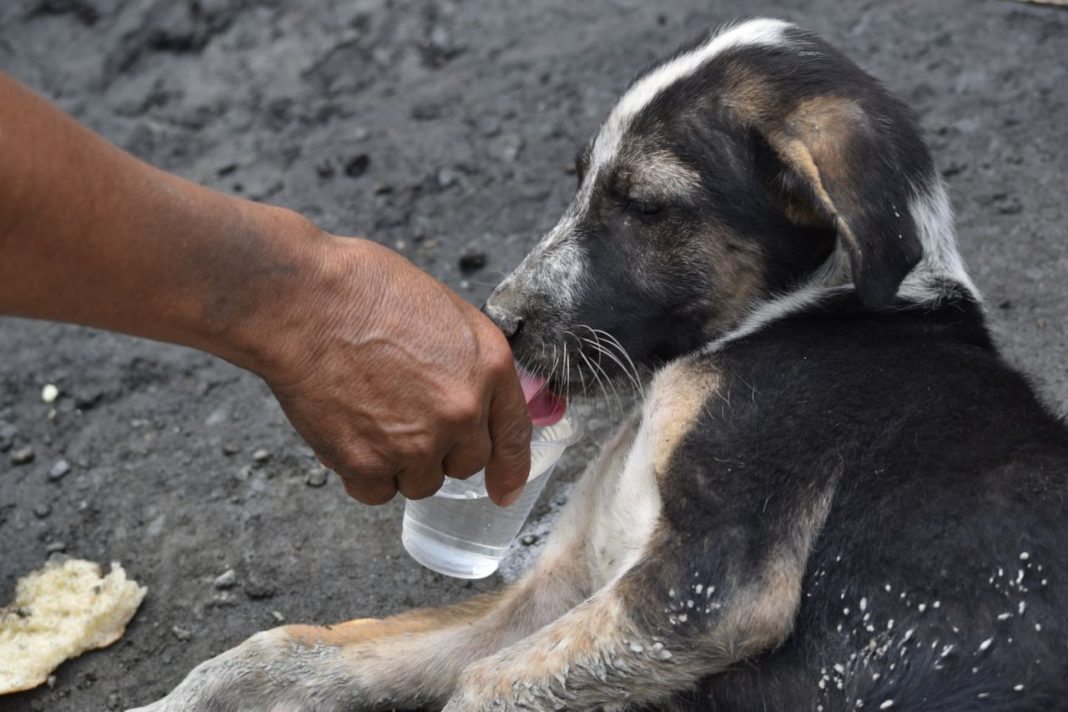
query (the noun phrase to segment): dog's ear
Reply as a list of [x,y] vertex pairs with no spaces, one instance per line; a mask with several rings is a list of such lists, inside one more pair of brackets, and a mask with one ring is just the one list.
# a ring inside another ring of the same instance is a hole
[[[820,218],[831,223],[849,253],[853,279],[863,304],[878,307],[890,303],[903,279],[922,257],[922,247],[910,209],[914,189],[910,182],[910,167],[902,163],[901,149],[917,150],[926,158],[927,152],[907,115],[902,117],[905,127],[895,125],[896,117],[872,116],[857,99],[829,96],[801,100],[781,117],[766,117],[759,129],[784,166],[786,175],[777,176],[791,204],[786,214],[805,220]],[[904,138],[908,146],[898,144]]]

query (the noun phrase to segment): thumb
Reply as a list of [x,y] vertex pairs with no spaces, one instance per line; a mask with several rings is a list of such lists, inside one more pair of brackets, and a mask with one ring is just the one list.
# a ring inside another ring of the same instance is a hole
[[492,445],[492,452],[486,467],[486,481],[487,491],[491,499],[500,506],[508,506],[518,499],[530,473],[530,445],[532,426],[518,378],[514,370],[509,370],[495,390],[491,403],[488,426]]

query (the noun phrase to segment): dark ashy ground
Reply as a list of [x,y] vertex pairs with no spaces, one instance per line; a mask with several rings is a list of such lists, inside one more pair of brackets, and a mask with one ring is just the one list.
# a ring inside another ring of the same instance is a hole
[[[916,107],[951,186],[965,255],[989,302],[997,334],[1010,359],[1029,372],[1058,411],[1068,410],[1068,257],[1065,189],[1068,178],[1068,12],[998,1],[686,0],[652,3],[641,0],[321,0],[15,0],[0,3],[0,65],[115,142],[156,165],[216,188],[296,208],[334,232],[365,234],[397,249],[477,302],[559,215],[573,187],[572,154],[637,70],[704,26],[756,14],[780,15],[821,31]],[[258,379],[198,352],[72,327],[0,318],[0,600],[9,600],[17,577],[41,565],[53,549],[100,562],[118,560],[151,591],[121,643],[61,666],[51,688],[0,699],[0,710],[102,711],[147,702],[165,693],[195,664],[276,621],[330,622],[449,601],[502,584],[499,576],[471,585],[433,575],[407,558],[399,542],[401,504],[369,509],[348,500],[335,480],[316,488],[306,483],[317,465]],[[556,482],[566,483],[609,422],[602,410]],[[486,267],[464,275],[458,265],[465,252],[485,254]],[[557,484],[537,511],[550,514],[567,495]],[[58,384],[62,394],[53,406],[40,400],[45,383]],[[237,585],[218,590],[212,580],[232,567]],[[33,462],[15,465],[12,455],[30,445]],[[58,480],[48,474],[60,459],[72,469]]]

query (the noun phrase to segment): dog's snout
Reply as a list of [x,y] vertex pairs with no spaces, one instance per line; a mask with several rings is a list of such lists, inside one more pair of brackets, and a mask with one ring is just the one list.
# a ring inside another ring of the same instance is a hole
[[486,303],[482,308],[482,310],[504,334],[509,340],[514,339],[519,333],[523,325],[524,321],[521,317],[510,311],[499,306]]

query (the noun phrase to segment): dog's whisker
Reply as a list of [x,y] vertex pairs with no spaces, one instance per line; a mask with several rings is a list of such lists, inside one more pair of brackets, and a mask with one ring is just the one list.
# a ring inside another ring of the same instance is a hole
[[603,330],[597,329],[596,331],[612,346],[616,349],[621,356],[626,360],[630,368],[627,372],[639,393],[644,398],[644,390],[638,370],[626,349],[618,340],[615,336]]
[[[602,380],[598,371],[599,370],[590,360],[583,350],[579,348],[578,352],[580,356],[586,364],[604,396],[601,400],[604,402],[608,417],[615,415],[612,410],[612,406],[613,402],[610,402],[607,397],[608,393],[607,386]],[[622,406],[613,385],[614,403],[618,413],[622,413]]]
[[[598,371],[604,376],[602,388],[607,396],[607,388],[611,388],[613,397],[619,412],[622,413],[623,407],[622,398],[614,381],[604,369],[600,361],[601,356],[605,348],[595,341],[582,337],[582,340],[593,348],[597,354],[598,359],[595,365],[587,359],[587,362],[596,376]],[[599,377],[597,383],[602,383]]]

